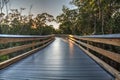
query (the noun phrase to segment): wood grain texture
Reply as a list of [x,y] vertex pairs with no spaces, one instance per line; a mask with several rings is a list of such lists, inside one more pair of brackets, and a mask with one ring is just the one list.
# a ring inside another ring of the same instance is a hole
[[24,59],[23,59],[17,63],[12,65],[7,68],[0,71],[0,79],[7,80],[114,80],[114,77],[113,77],[103,69],[92,59],[87,55],[77,46],[72,43],[73,42],[67,41],[65,43],[65,41],[59,38],[56,38],[56,40],[48,46],[39,51]]
[[98,53],[103,55],[119,63],[120,63],[120,54],[112,52],[99,48],[85,43],[80,41],[78,41],[74,39],[71,39],[76,42],[77,42],[86,47],[96,52],[98,52]]
[[3,49],[0,50],[0,56],[3,55],[4,55],[14,52],[25,49],[36,46],[42,44],[46,43],[47,42],[48,42],[54,38],[50,38],[50,39],[39,42],[37,42],[33,44],[31,43],[32,44],[28,44],[20,46],[13,47],[9,48]]
[[54,35],[42,36],[27,36],[23,35],[25,36],[21,35],[0,35],[0,42],[1,44],[5,44],[11,42],[23,42],[28,41],[39,40],[43,40],[49,38],[54,37]]
[[17,56],[5,61],[0,63],[0,69],[2,69],[20,60],[28,56],[41,49],[45,47],[50,44],[53,40],[50,41],[46,44],[37,48],[34,49],[22,54]]
[[102,38],[104,39],[100,38],[78,38],[81,40],[85,40],[95,42],[107,44],[116,46],[120,46],[120,39],[106,39]]
[[114,80],[120,80],[120,72],[115,69],[114,68],[110,66],[102,60],[97,57],[91,53],[87,50],[85,49],[81,46],[77,44],[73,41],[72,40],[73,43],[80,47],[80,49],[81,49],[88,55],[93,59],[106,70],[112,74],[116,79]]

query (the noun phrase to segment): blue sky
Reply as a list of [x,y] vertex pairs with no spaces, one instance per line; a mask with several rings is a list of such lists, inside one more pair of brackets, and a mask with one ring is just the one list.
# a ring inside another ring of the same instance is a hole
[[[9,4],[11,9],[20,9],[20,7],[25,8],[27,9],[21,13],[24,15],[28,15],[30,8],[31,4],[33,6],[32,9],[31,13],[35,15],[41,13],[46,12],[54,16],[55,17],[60,14],[62,13],[62,6],[65,5],[70,8],[74,8],[75,6],[69,4],[69,2],[72,0],[10,0],[10,4]],[[50,23],[53,24],[56,29],[58,26],[58,24],[56,23]]]

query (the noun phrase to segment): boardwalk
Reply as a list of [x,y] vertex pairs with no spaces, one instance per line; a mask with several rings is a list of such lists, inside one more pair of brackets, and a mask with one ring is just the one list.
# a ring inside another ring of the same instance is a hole
[[94,61],[82,51],[77,46],[72,43],[68,41],[65,41],[59,38],[55,38],[57,39],[47,47],[36,53],[30,56],[25,59],[22,60],[17,63],[16,63],[5,69],[0,71],[0,80],[114,80],[114,78],[108,73],[103,69]]

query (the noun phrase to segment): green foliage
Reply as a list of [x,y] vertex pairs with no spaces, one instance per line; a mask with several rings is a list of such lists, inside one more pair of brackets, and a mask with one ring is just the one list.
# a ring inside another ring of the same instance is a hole
[[0,62],[4,61],[8,59],[9,59],[9,57],[5,55],[4,56],[0,56]]
[[[49,22],[55,21],[53,16],[47,13],[38,14],[35,18],[25,16],[21,15],[21,13],[16,9],[12,9],[12,13],[10,13],[7,15],[0,14],[0,18],[2,19],[0,22],[0,34],[13,34],[17,35],[15,34],[20,35],[47,35],[52,34],[55,32],[55,28],[54,30],[53,26],[50,25],[50,26],[46,24]],[[31,16],[30,14],[29,16]]]
[[106,33],[120,33],[120,13],[118,12],[116,12],[112,17],[109,21],[108,19],[108,23],[106,25]]
[[57,16],[57,20],[60,24],[60,25],[59,29],[63,32],[61,33],[69,34],[67,33],[81,35],[98,34],[105,34],[116,33],[120,33],[120,8],[119,3],[120,5],[120,0],[73,0],[70,2],[73,6],[74,5],[78,7],[76,9],[72,9],[72,10],[64,6],[63,7],[63,13],[61,15]]

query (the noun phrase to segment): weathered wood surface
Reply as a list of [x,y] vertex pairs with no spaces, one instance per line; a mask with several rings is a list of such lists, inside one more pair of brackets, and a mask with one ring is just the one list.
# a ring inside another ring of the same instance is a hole
[[117,62],[117,64],[120,64],[120,53],[118,52],[119,53],[112,52],[108,50],[103,49],[99,47],[97,47],[93,45],[95,43],[89,44],[90,42],[88,41],[95,42],[96,45],[96,41],[98,43],[104,43],[101,45],[106,44],[110,45],[108,46],[113,45],[119,47],[120,47],[120,34],[111,34],[109,35],[98,35],[84,36],[79,36],[69,35],[69,39],[76,43],[79,47],[83,50],[97,62],[105,69],[112,74],[113,74],[116,79],[116,80],[120,80],[120,72],[114,68],[113,69],[112,65],[110,66],[102,60],[101,60],[96,56],[94,55],[90,52],[88,51],[91,50],[97,52],[97,53],[102,55],[114,61],[115,62]]
[[71,34],[71,38],[72,37],[82,40],[90,41],[100,43],[108,44],[116,46],[120,46],[120,34],[113,34],[109,35],[98,35],[84,36],[72,36]]
[[3,49],[0,50],[0,56],[3,55],[4,55],[14,52],[25,49],[36,46],[42,44],[46,43],[47,42],[48,42],[54,38],[50,38],[50,39],[39,42],[37,42],[33,44],[32,43],[30,44],[23,45],[9,48]]
[[55,35],[42,36],[36,36],[22,35],[1,35],[0,33],[0,42],[1,44],[5,44],[11,42],[21,42],[28,41],[39,40],[43,40],[52,36],[53,36]]
[[108,34],[104,35],[93,35],[85,36],[81,36],[79,37],[86,38],[104,38],[108,39],[113,38],[119,38],[120,40],[120,34]]
[[69,41],[63,41],[63,40],[59,38],[55,38],[57,39],[51,44],[45,48],[34,54],[13,65],[12,65],[9,67],[0,71],[0,79],[3,80],[114,80],[114,78],[108,73],[103,69],[92,59],[81,50],[80,50],[78,46],[75,45]]
[[21,35],[0,35],[0,43],[7,44],[5,43],[12,42],[17,42],[21,41],[19,42],[24,41],[32,41],[30,43],[21,45],[22,46],[16,46],[8,48],[2,49],[0,51],[0,56],[7,55],[8,54],[12,54],[14,52],[18,53],[16,52],[30,48],[32,48],[32,50],[29,50],[29,51],[25,53],[21,53],[20,55],[16,55],[16,56],[12,58],[7,60],[0,63],[0,69],[2,69],[13,63],[18,61],[28,56],[33,53],[39,49],[40,49],[46,46],[51,43],[54,39],[54,35],[42,36],[33,36],[23,35],[25,36]]
[[112,74],[116,79],[114,80],[120,80],[120,73],[119,75],[120,72],[115,69],[106,63],[105,62],[94,55],[87,50],[85,49],[84,48],[73,41],[72,40],[73,43],[80,47],[81,51],[82,50],[94,60],[106,70]]
[[107,50],[96,47],[85,43],[84,42],[78,41],[74,39],[71,39],[74,41],[81,44],[82,45],[94,51],[98,52],[98,53],[107,57],[119,63],[120,63],[120,54],[109,51],[107,51]]
[[26,57],[30,55],[35,53],[37,51],[45,47],[50,44],[53,40],[50,41],[46,44],[37,48],[34,49],[22,54],[15,57],[7,60],[3,62],[0,63],[0,69],[6,68],[8,66]]

